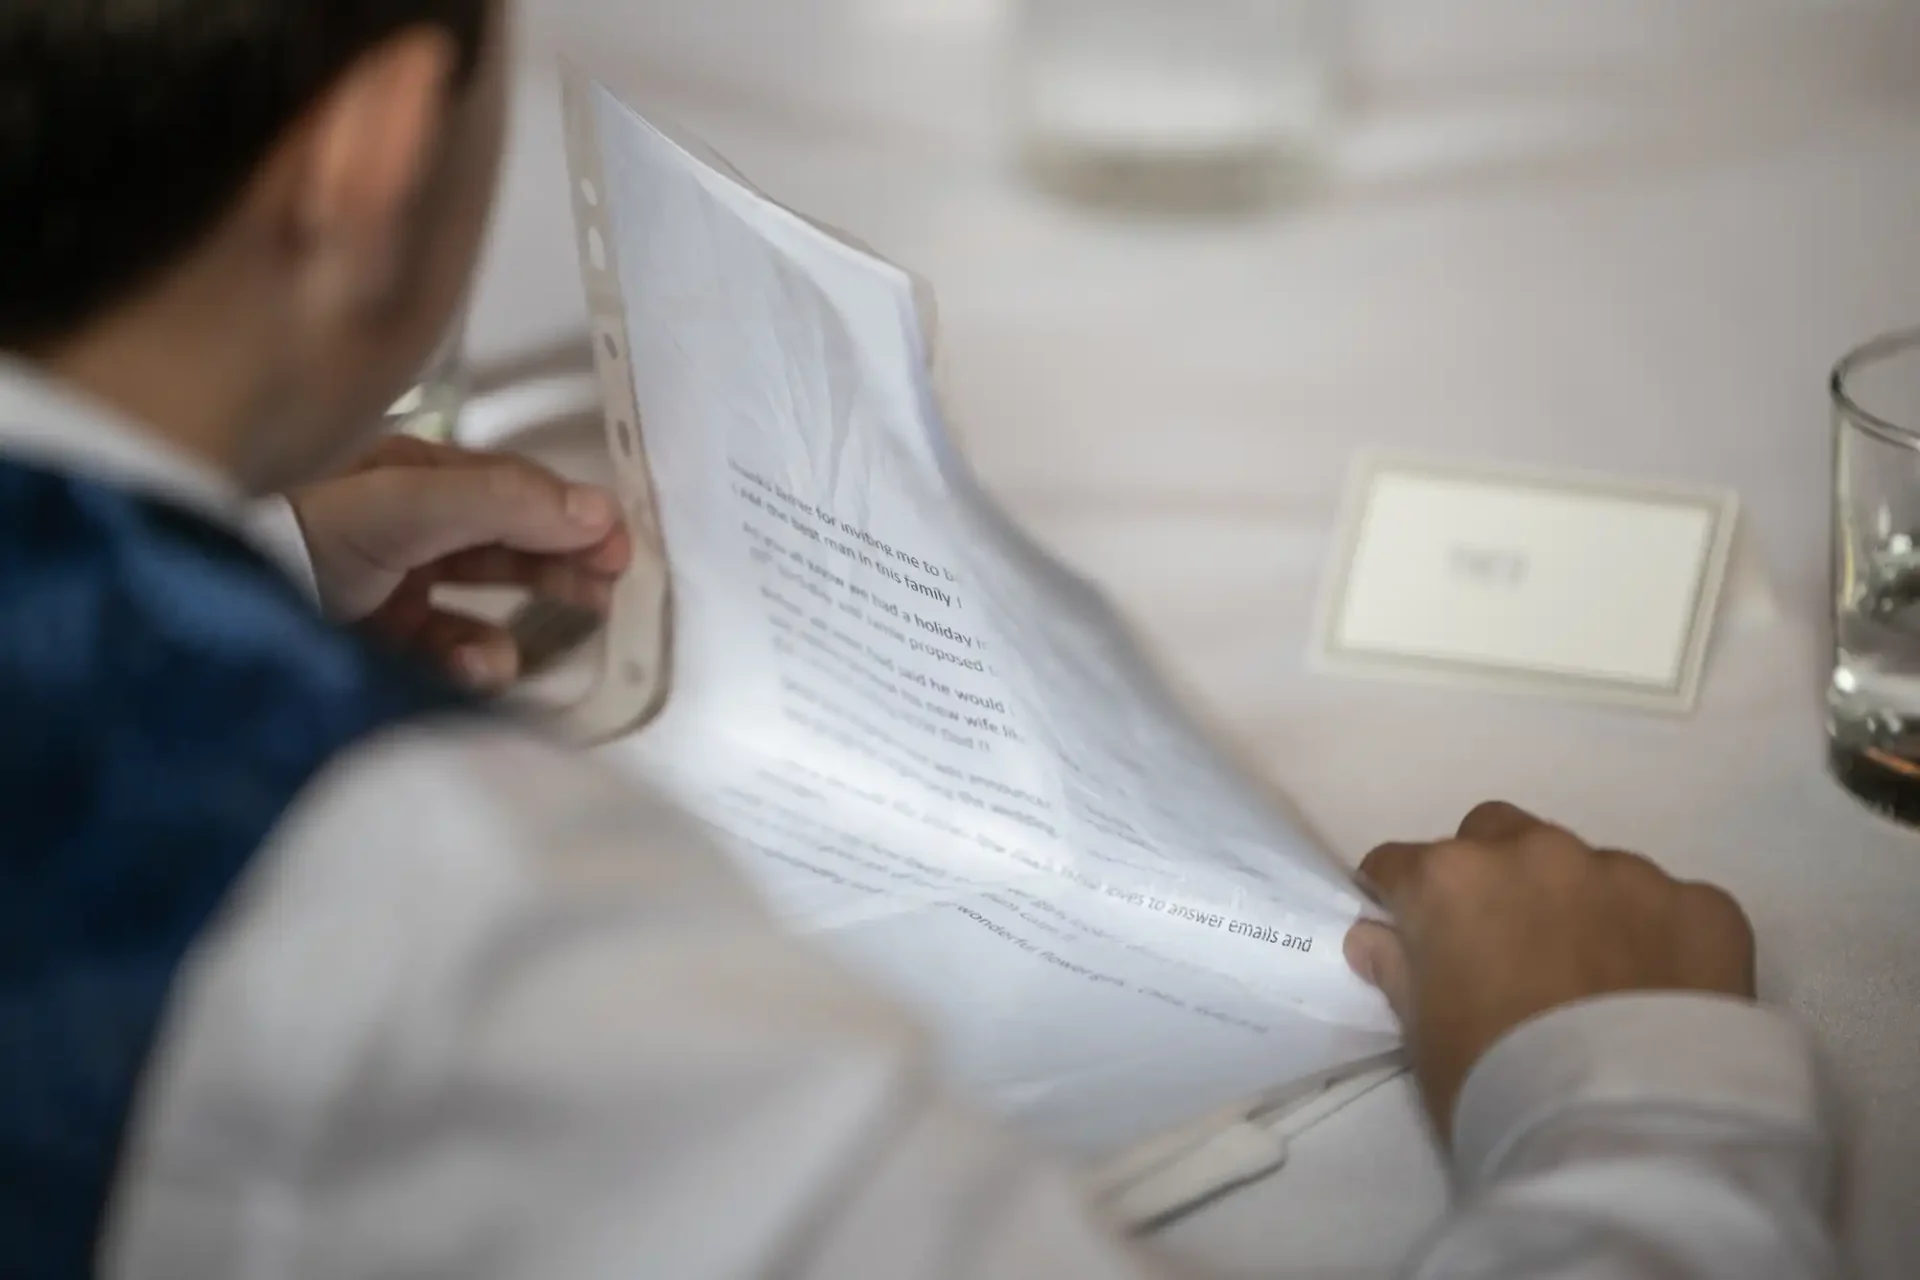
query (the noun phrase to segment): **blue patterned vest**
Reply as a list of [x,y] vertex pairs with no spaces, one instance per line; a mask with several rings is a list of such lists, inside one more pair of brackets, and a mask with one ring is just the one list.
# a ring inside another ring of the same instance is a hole
[[334,757],[395,722],[465,706],[453,688],[325,623],[298,589],[245,543],[191,514],[100,486],[0,460],[0,1274],[12,1280],[62,1280],[89,1275],[132,1104],[177,970],[294,798]]

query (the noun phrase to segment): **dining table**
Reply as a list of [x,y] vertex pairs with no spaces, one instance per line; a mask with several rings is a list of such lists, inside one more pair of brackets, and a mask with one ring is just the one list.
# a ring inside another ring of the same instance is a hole
[[[579,342],[586,326],[559,113],[559,58],[617,80],[784,203],[850,232],[932,283],[939,300],[935,371],[946,424],[988,490],[1049,549],[1105,589],[1197,717],[1294,804],[1336,854],[1354,863],[1382,841],[1443,836],[1479,801],[1501,798],[1735,893],[1756,925],[1763,995],[1803,1019],[1825,1055],[1846,1154],[1835,1188],[1849,1256],[1869,1280],[1920,1275],[1920,835],[1879,818],[1837,786],[1827,771],[1833,425],[1828,374],[1843,351],[1874,334],[1920,324],[1920,5],[1884,0],[1363,0],[1344,6],[1334,122],[1310,174],[1261,207],[1176,213],[1072,201],[1029,179],[1012,142],[1008,69],[1018,31],[1013,0],[538,0],[521,8],[512,140],[471,317],[470,358],[482,375]],[[1677,715],[1327,673],[1310,661],[1317,601],[1332,567],[1343,493],[1358,460],[1379,452],[1731,490],[1741,501],[1736,547],[1697,710]],[[1294,1138],[1283,1170],[1166,1226],[1152,1243],[1204,1274],[1345,1277],[1389,1275],[1448,1211],[1449,1178],[1410,1081],[1401,1078]]]

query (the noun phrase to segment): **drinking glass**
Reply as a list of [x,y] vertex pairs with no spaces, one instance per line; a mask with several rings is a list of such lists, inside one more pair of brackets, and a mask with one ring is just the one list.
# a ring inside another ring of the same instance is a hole
[[1329,133],[1338,66],[1339,0],[1018,0],[1015,108],[1023,158],[1042,181],[1075,194],[1147,205],[1234,205],[1262,201],[1313,169]]
[[388,431],[410,435],[440,443],[452,443],[456,436],[459,419],[471,389],[466,355],[467,307],[463,304],[457,311],[447,331],[421,371],[415,384],[391,406],[387,414]]
[[1835,418],[1835,653],[1829,698],[1830,758],[1835,775],[1855,795],[1898,822],[1920,826],[1920,329],[1879,338],[1844,358],[1832,377]]

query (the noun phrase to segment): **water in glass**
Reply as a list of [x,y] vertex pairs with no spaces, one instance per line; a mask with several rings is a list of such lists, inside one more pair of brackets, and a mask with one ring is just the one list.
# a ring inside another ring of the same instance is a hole
[[1920,333],[1883,338],[1849,357],[1835,374],[1836,437],[1835,562],[1835,655],[1829,693],[1830,755],[1835,774],[1854,794],[1896,820],[1920,826]]
[[1336,7],[1327,0],[1021,0],[1018,106],[1025,157],[1045,181],[1083,194],[1156,204],[1243,202],[1270,195],[1317,160],[1328,128],[1335,70]]

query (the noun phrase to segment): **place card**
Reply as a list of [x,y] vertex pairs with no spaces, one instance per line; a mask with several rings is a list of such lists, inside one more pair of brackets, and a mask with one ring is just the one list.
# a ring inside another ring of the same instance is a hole
[[1499,687],[1683,714],[1695,707],[1712,628],[1733,548],[1739,501],[1731,492],[1679,488],[1582,476],[1560,476],[1377,456],[1357,466],[1316,640],[1317,662],[1337,671]]

